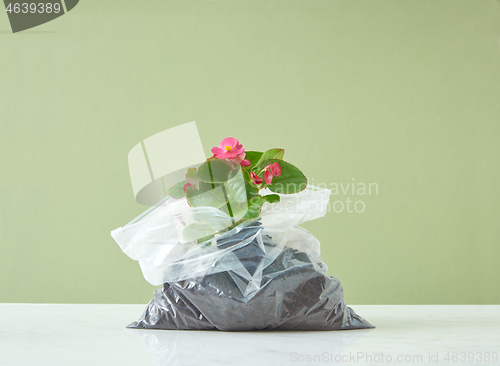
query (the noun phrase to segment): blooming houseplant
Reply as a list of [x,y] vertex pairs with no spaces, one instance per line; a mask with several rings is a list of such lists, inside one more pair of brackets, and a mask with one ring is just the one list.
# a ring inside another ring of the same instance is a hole
[[257,330],[268,329],[291,330],[324,330],[370,328],[370,324],[345,305],[342,287],[339,280],[326,275],[327,266],[319,256],[319,241],[309,232],[298,226],[303,222],[320,218],[326,214],[330,190],[307,185],[307,179],[297,167],[283,160],[284,150],[276,148],[264,152],[248,151],[234,138],[226,138],[212,150],[213,155],[198,167],[188,169],[183,180],[167,190],[170,197],[155,209],[147,212],[123,227],[113,231],[112,235],[125,253],[139,262],[145,278],[154,285],[161,285],[139,320],[130,324],[130,328],[221,330]]
[[[185,197],[191,207],[199,207],[208,206],[220,209],[233,217],[233,227],[247,220],[258,218],[264,202],[275,203],[280,202],[280,194],[291,194],[303,191],[307,185],[307,178],[296,166],[283,160],[285,149],[275,148],[263,152],[257,151],[246,151],[237,139],[229,137],[222,140],[218,146],[212,148],[213,156],[206,160],[200,167],[188,169],[185,180],[178,183],[169,189],[168,193],[171,197],[179,199]],[[267,189],[274,193],[262,195],[261,191]],[[234,179],[240,171],[243,179]]]

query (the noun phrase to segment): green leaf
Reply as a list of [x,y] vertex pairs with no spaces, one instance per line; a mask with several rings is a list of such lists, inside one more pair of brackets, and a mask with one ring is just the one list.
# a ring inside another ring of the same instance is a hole
[[259,217],[262,207],[262,206],[265,202],[261,195],[259,195],[254,197],[248,201],[248,207],[247,212],[243,218],[247,219],[251,218],[255,218]]
[[245,154],[245,159],[249,160],[251,163],[250,169],[258,163],[263,154],[263,152],[255,151],[246,151]]
[[219,183],[213,189],[211,183],[199,182],[199,190],[192,187],[188,187],[186,191],[186,195],[188,203],[192,207],[200,207],[207,206],[219,208],[225,204],[226,202],[225,196],[222,188]]
[[197,174],[200,179],[205,182],[210,183],[222,183],[227,181],[229,177],[229,173],[231,172],[232,168],[225,160],[217,159],[209,159],[198,168]]
[[279,161],[283,159],[284,153],[284,149],[280,149],[276,148],[275,149],[271,149],[265,152],[261,157],[255,167],[259,170],[263,169],[265,166],[269,165],[269,161],[272,160],[277,160]]
[[[258,217],[262,204],[258,205],[261,197],[259,194],[259,189],[254,185],[249,183],[250,175],[246,169],[241,169],[237,176],[234,178],[230,178],[227,184],[229,196],[229,200],[228,204],[230,205],[232,214],[236,217],[241,218]],[[220,209],[229,214],[229,210],[224,206]],[[258,197],[254,202],[254,204],[249,203],[252,199]],[[235,179],[239,176],[238,180]]]
[[258,195],[259,189],[259,188],[255,186],[256,185],[250,183],[251,179],[250,174],[247,170],[244,169],[242,170],[245,181],[245,186],[247,194],[247,199],[250,199]]
[[[233,215],[233,217],[239,218],[243,218],[246,214],[248,210],[248,205],[247,201],[242,202],[238,202],[230,200],[227,204],[221,207],[220,210],[224,212],[230,216]],[[229,212],[229,211],[229,206],[231,210],[231,212]]]
[[192,186],[197,187],[199,182],[201,181],[196,173],[196,168],[189,168],[185,176],[187,180],[190,184]]
[[305,189],[307,185],[307,179],[303,173],[299,169],[293,165],[287,162],[279,160],[271,160],[267,163],[271,164],[277,162],[280,164],[282,172],[279,177],[274,177],[271,185],[267,186],[270,190],[276,193],[289,194],[297,193]]
[[186,183],[188,183],[187,179],[183,181],[179,182],[167,190],[167,194],[174,198],[178,199],[184,197],[185,195],[183,188]]
[[276,194],[269,194],[262,197],[268,202],[271,203],[275,203],[280,202],[280,196]]
[[[231,176],[227,183],[227,190],[232,199],[237,202],[245,202],[248,198],[247,199],[246,182],[244,176],[241,169],[237,168],[231,173]],[[236,172],[235,174],[232,173]]]

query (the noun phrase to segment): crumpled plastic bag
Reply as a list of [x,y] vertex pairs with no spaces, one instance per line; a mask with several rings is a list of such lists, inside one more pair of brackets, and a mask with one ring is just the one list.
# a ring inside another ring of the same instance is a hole
[[155,293],[141,318],[128,326],[132,328],[242,331],[247,330],[326,330],[372,328],[373,326],[345,305],[342,287],[338,279],[328,276],[326,264],[320,259],[320,242],[310,233],[297,225],[326,215],[330,190],[309,186],[298,194],[282,195],[278,204],[264,204],[260,217],[234,226],[233,219],[219,209],[207,207],[190,208],[185,199],[166,198],[159,206],[150,209],[127,225],[112,232],[112,236],[128,256],[139,262],[146,280],[154,285],[163,285]]

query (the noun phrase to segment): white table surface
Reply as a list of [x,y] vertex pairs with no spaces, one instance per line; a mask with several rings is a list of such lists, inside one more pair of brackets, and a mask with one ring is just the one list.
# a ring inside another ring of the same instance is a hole
[[494,363],[495,354],[500,358],[500,305],[418,306],[351,306],[355,311],[378,328],[369,330],[306,332],[239,332],[128,330],[124,326],[139,317],[146,305],[70,305],[0,304],[0,366],[43,365],[122,365],[238,365],[332,365],[336,364],[353,365],[425,365],[429,364],[458,365],[500,365],[498,357]]

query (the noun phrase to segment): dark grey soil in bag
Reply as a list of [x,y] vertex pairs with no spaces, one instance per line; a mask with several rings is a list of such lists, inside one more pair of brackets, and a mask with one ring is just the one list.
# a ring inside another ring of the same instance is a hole
[[[146,310],[139,320],[130,324],[128,328],[186,330],[212,330],[235,331],[262,330],[335,330],[373,328],[373,326],[345,305],[342,287],[338,279],[326,275],[322,270],[322,263],[318,263],[306,253],[286,246],[277,258],[263,270],[260,285],[250,294],[245,293],[250,283],[240,276],[231,271],[222,272],[177,282],[166,283],[156,291]],[[252,276],[257,270],[266,253],[256,239],[233,252]],[[255,224],[244,229],[235,236],[217,241],[218,248],[226,248],[255,234],[260,228]],[[263,248],[274,246],[270,237],[266,235]]]

